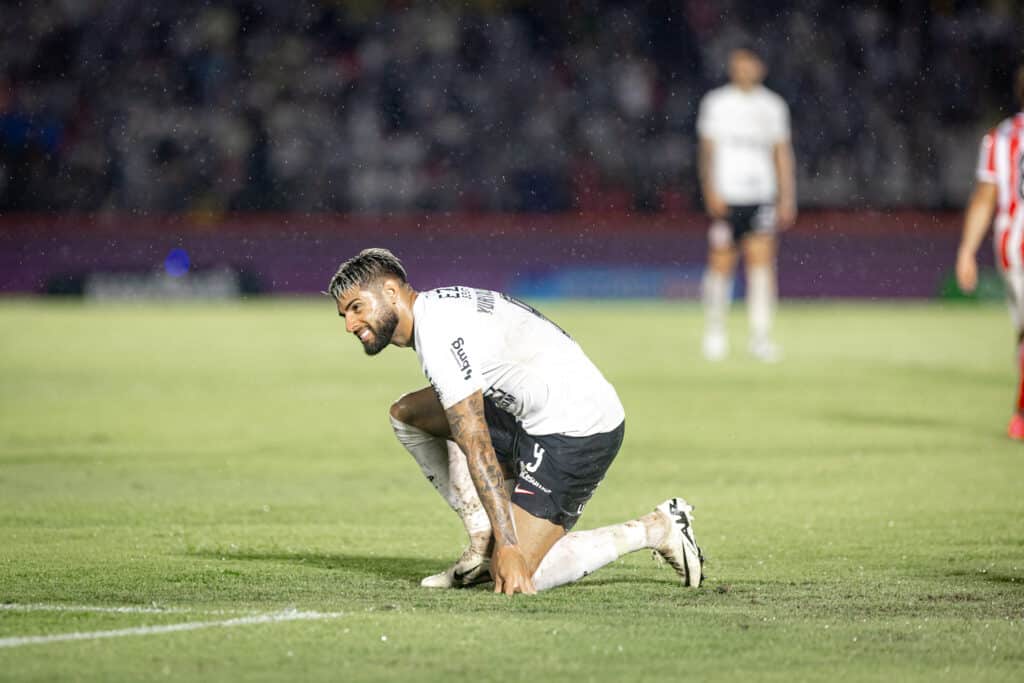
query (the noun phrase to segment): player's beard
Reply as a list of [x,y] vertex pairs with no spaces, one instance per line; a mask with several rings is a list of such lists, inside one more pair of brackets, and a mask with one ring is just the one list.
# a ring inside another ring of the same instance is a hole
[[367,355],[376,355],[381,352],[384,348],[390,344],[398,323],[398,318],[397,313],[390,309],[383,312],[380,317],[369,326],[373,334],[373,338],[368,342],[363,342],[364,350]]

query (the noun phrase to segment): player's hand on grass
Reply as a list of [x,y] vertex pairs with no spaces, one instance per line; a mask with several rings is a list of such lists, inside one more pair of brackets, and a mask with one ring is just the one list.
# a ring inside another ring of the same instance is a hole
[[977,285],[977,266],[976,259],[974,255],[964,251],[959,251],[956,266],[956,275],[958,285],[962,291],[969,294],[973,292]]
[[516,593],[533,594],[537,592],[534,586],[524,556],[517,545],[504,545],[497,548],[492,558],[491,567],[492,576],[494,580],[494,592],[512,595]]

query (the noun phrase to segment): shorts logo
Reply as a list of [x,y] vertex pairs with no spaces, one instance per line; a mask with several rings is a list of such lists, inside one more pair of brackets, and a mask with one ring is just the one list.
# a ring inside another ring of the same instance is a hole
[[[520,462],[520,471],[519,478],[534,487],[547,494],[551,494],[551,489],[544,486],[526,470],[524,464]],[[517,483],[516,487],[516,491],[522,492],[524,491],[519,491],[519,487]]]
[[[550,495],[551,489],[542,485],[533,475],[539,468],[543,460],[545,453],[545,449],[535,442],[533,452],[534,460],[531,464],[521,460],[519,463],[519,478],[534,487]],[[519,492],[519,486],[517,483],[515,491]]]
[[522,488],[517,483],[514,489],[514,493],[524,494],[529,495],[535,495],[535,492]]
[[451,343],[450,350],[454,359],[459,366],[459,370],[463,372],[464,379],[467,380],[471,378],[472,374],[472,369],[465,348],[465,343],[463,338],[459,337]]

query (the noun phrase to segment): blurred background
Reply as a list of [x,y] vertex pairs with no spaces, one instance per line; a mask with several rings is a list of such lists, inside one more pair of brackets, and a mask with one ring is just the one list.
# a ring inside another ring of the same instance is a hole
[[1014,0],[873,2],[694,0],[635,2],[600,0],[417,2],[299,0],[277,1],[3,0],[0,8],[0,291],[118,296],[229,296],[237,292],[303,293],[321,290],[339,261],[364,246],[389,246],[407,261],[418,287],[464,281],[530,296],[696,296],[707,231],[697,184],[695,120],[700,97],[725,81],[726,54],[739,44],[755,45],[769,66],[768,85],[790,105],[801,217],[780,248],[781,296],[928,297],[955,293],[947,280],[982,133],[1015,111],[1009,78],[1024,49],[1024,8]]

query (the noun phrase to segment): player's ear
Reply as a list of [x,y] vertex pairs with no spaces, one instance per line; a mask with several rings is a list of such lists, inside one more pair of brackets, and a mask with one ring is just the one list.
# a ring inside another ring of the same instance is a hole
[[397,301],[399,292],[398,286],[395,280],[389,278],[382,283],[381,291],[388,302],[393,304]]

